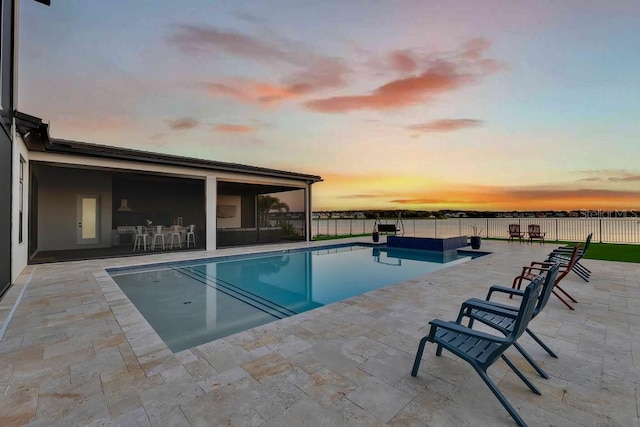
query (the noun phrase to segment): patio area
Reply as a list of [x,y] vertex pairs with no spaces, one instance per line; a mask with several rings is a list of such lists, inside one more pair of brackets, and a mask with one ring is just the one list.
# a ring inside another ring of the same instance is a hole
[[[524,264],[543,259],[556,245],[483,241],[482,250],[494,253],[415,279],[272,323],[175,354],[170,351],[103,268],[326,244],[322,242],[270,245],[253,248],[236,248],[207,252],[179,252],[154,255],[29,266],[0,302],[0,320],[6,330],[0,345],[0,425],[222,425],[255,426],[456,425],[516,425],[471,367],[445,351],[441,357],[435,357],[435,345],[428,344],[417,378],[409,375],[419,339],[429,332],[428,322],[435,318],[454,320],[463,301],[471,297],[483,298],[491,284],[509,285]],[[552,378],[542,380],[513,348],[506,354],[542,390],[542,396],[534,395],[501,360],[488,373],[529,425],[596,426],[608,425],[640,427],[640,264],[586,260],[582,262],[594,272],[588,284],[571,272],[562,284],[579,301],[573,313],[552,296],[545,311],[530,326],[559,356],[558,360],[550,357],[525,334],[520,341]]]

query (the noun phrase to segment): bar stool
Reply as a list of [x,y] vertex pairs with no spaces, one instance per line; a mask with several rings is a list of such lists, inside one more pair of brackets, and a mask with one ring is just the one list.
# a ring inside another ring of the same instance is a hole
[[193,242],[194,248],[196,245],[195,234],[194,232],[195,228],[194,224],[187,226],[186,239],[186,246],[188,249],[190,242],[191,238],[193,238]]
[[151,250],[155,250],[155,246],[158,239],[159,238],[161,239],[162,247],[163,251],[165,248],[165,239],[164,237],[165,227],[161,225],[158,225],[153,227],[153,235],[151,243]]
[[135,226],[135,235],[134,242],[133,251],[140,249],[140,244],[142,244],[143,250],[147,250],[147,240],[148,232],[146,226]]
[[181,236],[180,232],[182,227],[179,225],[173,225],[172,227],[171,225],[170,245],[170,249],[173,249],[174,241],[176,237],[177,239],[177,244],[181,249],[182,245],[181,240]]

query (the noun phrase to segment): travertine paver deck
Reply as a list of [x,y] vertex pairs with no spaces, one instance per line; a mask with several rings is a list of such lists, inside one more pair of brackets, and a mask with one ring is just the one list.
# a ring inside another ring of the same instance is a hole
[[[339,425],[513,425],[513,421],[469,366],[445,353],[435,358],[435,348],[429,345],[417,379],[409,375],[419,338],[428,332],[427,322],[434,318],[453,319],[462,301],[471,296],[484,296],[489,284],[509,284],[521,265],[543,258],[553,245],[483,242],[483,249],[492,250],[494,254],[413,280],[172,354],[102,268],[206,256],[212,253],[165,254],[142,257],[30,266],[0,303],[0,319],[4,319],[27,283],[27,288],[0,345],[0,425],[261,425],[266,426]],[[530,425],[597,426],[608,425],[639,426],[640,383],[640,264],[585,261],[594,274],[587,284],[571,273],[563,284],[579,301],[573,313],[552,296],[547,310],[531,326],[560,356],[553,360],[525,336],[521,342],[552,377],[544,381],[514,352],[512,359],[541,388],[542,396],[533,395],[501,361],[492,367],[489,374]],[[244,251],[237,248],[215,254]]]

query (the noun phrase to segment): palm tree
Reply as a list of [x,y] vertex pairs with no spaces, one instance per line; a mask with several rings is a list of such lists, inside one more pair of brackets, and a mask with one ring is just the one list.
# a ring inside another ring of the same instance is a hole
[[258,212],[259,224],[262,228],[268,226],[268,219],[270,211],[289,211],[289,207],[286,203],[281,201],[276,197],[268,195],[258,195]]

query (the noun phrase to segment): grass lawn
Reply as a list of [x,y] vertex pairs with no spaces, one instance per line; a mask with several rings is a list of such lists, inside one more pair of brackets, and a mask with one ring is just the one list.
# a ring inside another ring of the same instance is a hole
[[618,244],[596,243],[592,242],[584,257],[586,259],[591,259],[613,261],[618,261],[640,263],[640,245],[626,244]]

